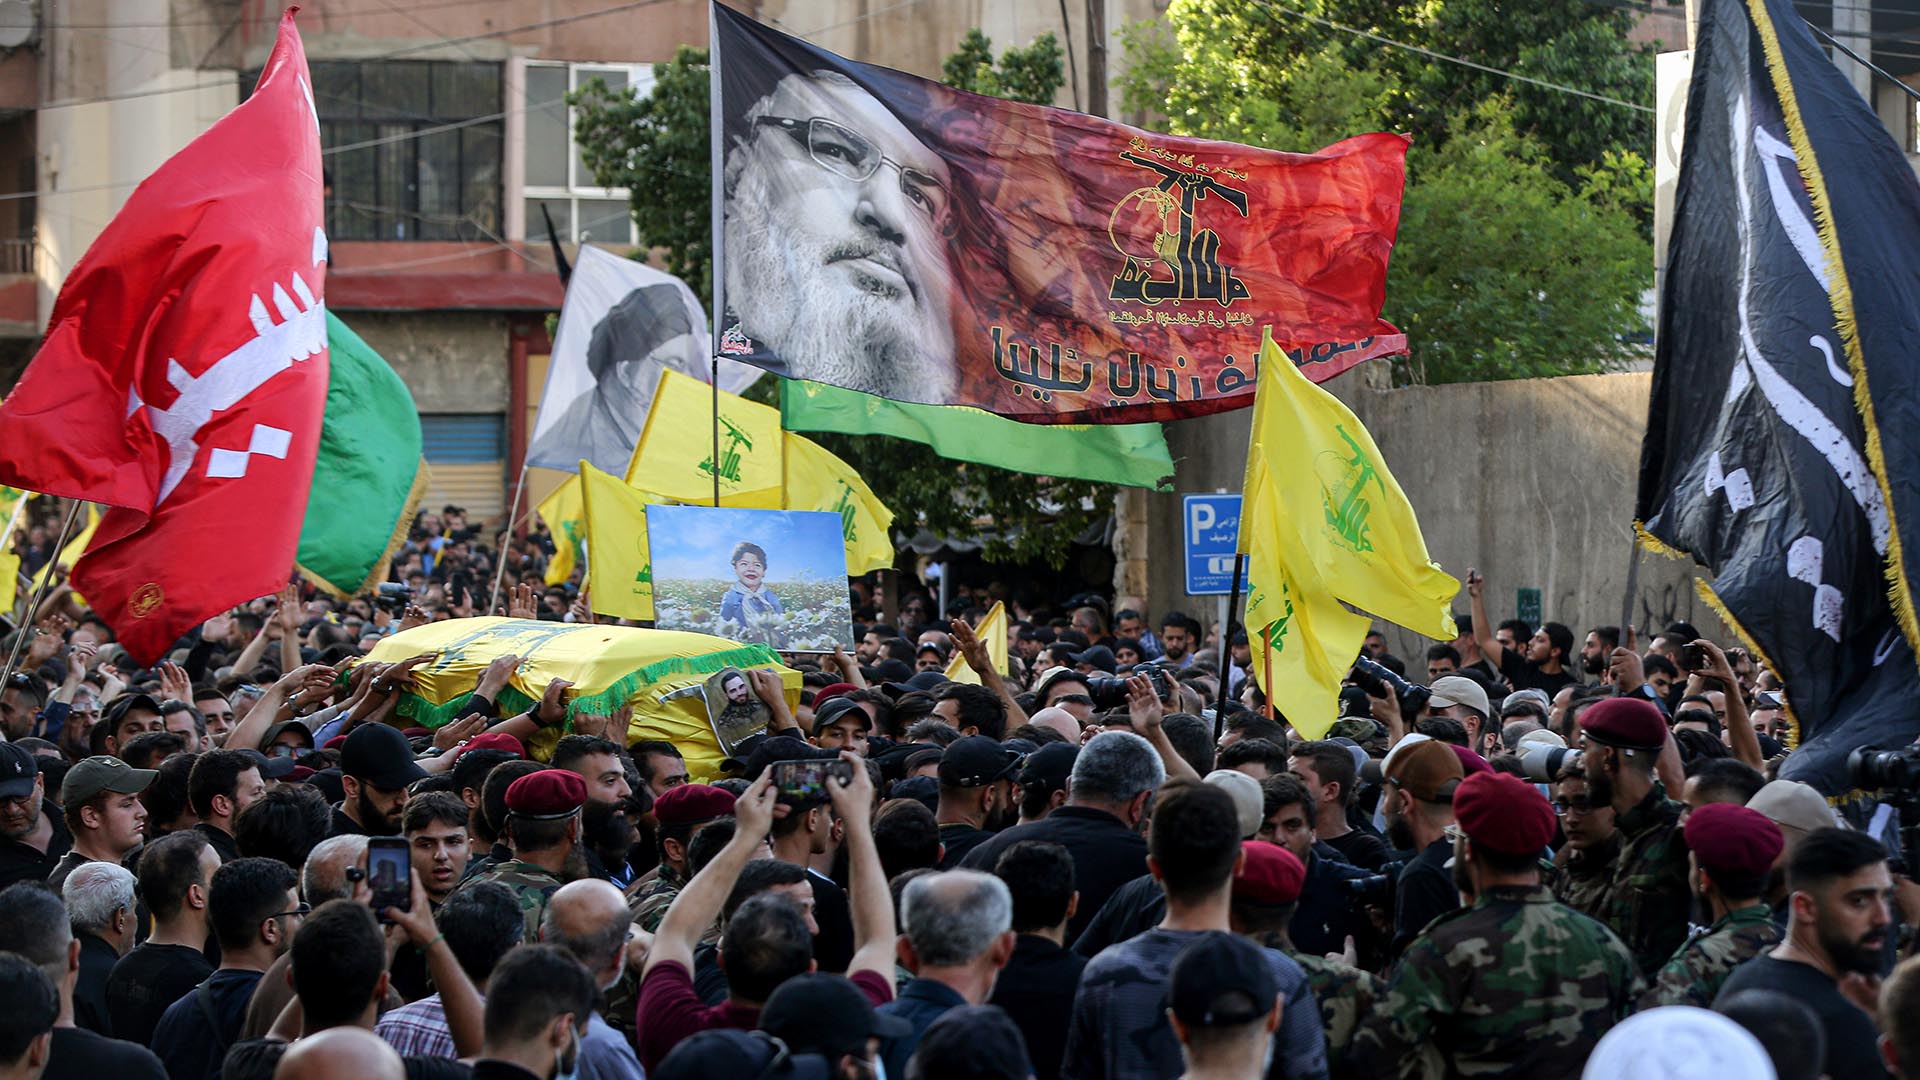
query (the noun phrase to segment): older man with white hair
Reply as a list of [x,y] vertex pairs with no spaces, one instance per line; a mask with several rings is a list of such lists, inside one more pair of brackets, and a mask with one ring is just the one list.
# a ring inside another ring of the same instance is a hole
[[73,994],[75,1023],[79,1026],[113,1038],[105,987],[114,965],[136,944],[135,875],[118,864],[97,861],[80,864],[69,873],[60,890],[74,934],[80,943],[79,970]]
[[908,883],[900,900],[904,929],[899,946],[902,963],[917,976],[901,988],[897,999],[876,1011],[908,1021],[913,1032],[888,1040],[883,1050],[888,1076],[906,1076],[908,1062],[927,1028],[952,1008],[986,1003],[1001,969],[1009,962],[1014,946],[1011,893],[1001,878],[965,869],[924,875]]

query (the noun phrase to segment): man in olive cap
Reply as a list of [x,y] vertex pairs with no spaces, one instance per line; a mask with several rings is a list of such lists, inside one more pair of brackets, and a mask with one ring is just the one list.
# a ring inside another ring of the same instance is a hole
[[61,800],[72,837],[72,849],[59,862],[47,879],[55,890],[61,889],[68,875],[81,864],[97,860],[118,865],[143,843],[147,811],[138,796],[157,777],[157,770],[136,769],[117,757],[101,755],[84,759],[69,770],[61,785]]
[[581,811],[587,800],[585,779],[567,769],[544,769],[515,779],[506,791],[507,820],[506,839],[513,857],[461,883],[456,892],[482,882],[499,882],[513,891],[526,921],[526,941],[538,941],[542,919],[551,896],[564,883],[584,876],[586,870],[581,838]]
[[1555,834],[1555,814],[1536,788],[1513,775],[1488,771],[1466,777],[1452,795],[1457,824],[1454,857],[1472,886],[1473,904],[1434,920],[1406,949],[1393,973],[1384,1001],[1363,1020],[1347,1060],[1355,1076],[1388,1075],[1418,1055],[1440,1055],[1446,1075],[1574,1076],[1605,1032],[1630,1012],[1640,984],[1633,956],[1603,924],[1558,902],[1540,880],[1540,856]]

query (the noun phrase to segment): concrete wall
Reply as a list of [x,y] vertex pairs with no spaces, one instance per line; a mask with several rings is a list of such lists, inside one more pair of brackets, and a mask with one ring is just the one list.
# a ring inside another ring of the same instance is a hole
[[[1630,555],[1631,521],[1650,375],[1635,373],[1380,390],[1364,384],[1371,372],[1356,370],[1330,384],[1368,428],[1416,509],[1432,558],[1459,579],[1471,565],[1486,575],[1489,616],[1496,621],[1514,616],[1519,588],[1540,588],[1544,618],[1569,624],[1580,637],[1591,627],[1620,621]],[[1179,494],[1241,488],[1251,413],[1242,411],[1167,426],[1177,466],[1178,494],[1148,494],[1149,607],[1156,614],[1173,606],[1210,620],[1216,602],[1185,597]],[[1655,629],[1682,618],[1714,636],[1726,630],[1693,592],[1689,564],[1643,555],[1633,606],[1635,625]],[[1410,660],[1423,655],[1426,640],[1396,627],[1385,627],[1393,652]],[[1454,610],[1469,611],[1463,590]]]
[[471,312],[349,312],[345,317],[354,330],[385,358],[412,391],[419,413],[499,413],[509,402],[507,317],[503,314]]

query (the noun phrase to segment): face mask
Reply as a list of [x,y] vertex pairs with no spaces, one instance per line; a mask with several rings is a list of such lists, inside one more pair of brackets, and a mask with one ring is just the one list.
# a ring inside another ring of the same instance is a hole
[[564,1053],[556,1054],[553,1080],[576,1080],[579,1054],[579,1036],[576,1028],[571,1034],[570,1048]]

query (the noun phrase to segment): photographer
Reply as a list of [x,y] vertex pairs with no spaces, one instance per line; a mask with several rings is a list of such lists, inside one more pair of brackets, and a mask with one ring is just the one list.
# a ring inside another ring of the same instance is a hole
[[1459,895],[1447,865],[1452,849],[1445,830],[1454,823],[1452,796],[1465,774],[1458,756],[1445,744],[1425,738],[1397,746],[1386,761],[1384,806],[1389,840],[1400,850],[1416,852],[1401,871],[1394,886],[1393,938],[1389,948],[1389,957],[1396,957],[1433,919],[1459,907]]

